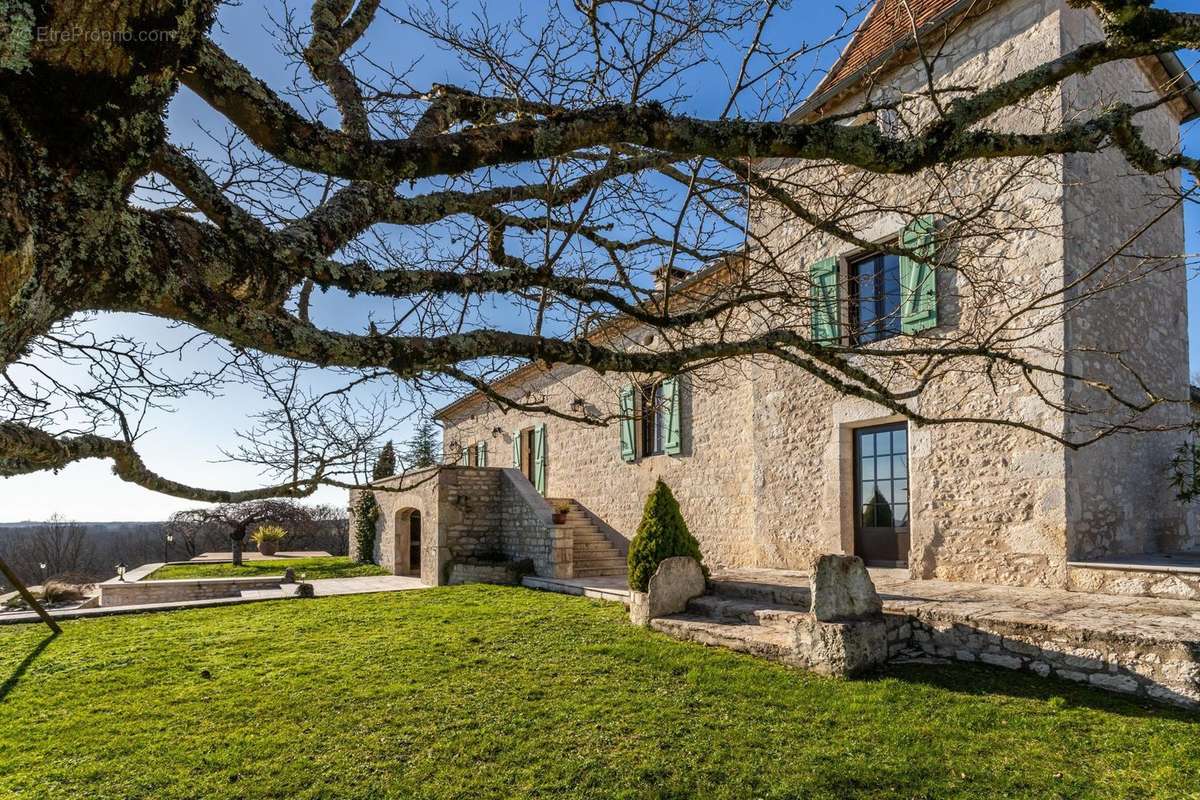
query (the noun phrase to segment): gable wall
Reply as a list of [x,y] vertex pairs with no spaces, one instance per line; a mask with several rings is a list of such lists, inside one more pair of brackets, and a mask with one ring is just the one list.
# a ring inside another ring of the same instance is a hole
[[[992,425],[936,425],[918,429],[910,423],[911,571],[917,577],[1060,586],[1065,579],[1066,547],[1063,448],[1036,433]],[[789,365],[761,367],[755,374],[754,428],[761,458],[755,476],[757,562],[770,567],[802,567],[816,551],[853,550],[851,431],[854,427],[898,419],[891,410],[839,393]],[[973,274],[991,276],[991,282],[975,289],[952,270],[943,270],[938,284],[941,327],[924,335],[941,337],[993,327],[1031,287],[1053,287],[1061,281],[1063,249],[1061,237],[1062,159],[1050,158],[1020,168],[1008,163],[973,164],[913,178],[874,177],[864,187],[861,175],[846,176],[842,193],[835,184],[822,186],[812,206],[859,191],[871,204],[892,203],[910,212],[969,214],[976,197],[995,196],[1002,181],[1016,179],[999,197],[1006,213],[993,222],[1007,232],[956,258],[973,260]],[[1016,0],[958,32],[945,49],[940,84],[986,85],[1059,55],[1059,5],[1049,0]],[[982,375],[982,363],[961,365],[974,373],[949,375],[929,388],[914,405],[929,416],[1015,419],[1056,433],[1062,431],[1062,417],[1014,381],[995,394]],[[777,251],[787,248],[798,270],[824,256],[845,254],[853,248],[790,223],[777,228],[767,208],[759,216]],[[1027,108],[1006,111],[992,123],[998,129],[1036,132],[1058,123],[1060,102],[1053,93],[1030,102]],[[1026,355],[1038,361],[1061,345],[1062,327],[1053,313],[1031,319],[1032,332],[1025,334]],[[857,228],[864,239],[881,240],[899,232],[904,216],[860,215]],[[919,91],[925,75],[915,63],[885,77],[888,84],[901,91]],[[1061,381],[1046,378],[1040,382],[1050,400],[1062,399]],[[886,364],[859,362],[882,377]],[[915,341],[902,336],[889,342],[903,344]],[[844,109],[862,101],[851,97]]]
[[[1086,412],[1072,415],[1070,423],[1081,437],[1099,425],[1128,421],[1143,427],[1172,427],[1188,423],[1188,344],[1185,264],[1180,259],[1162,260],[1146,256],[1185,253],[1183,209],[1173,201],[1181,181],[1178,171],[1151,178],[1131,168],[1116,149],[1098,154],[1072,154],[1066,158],[1066,261],[1068,274],[1085,280],[1071,295],[1073,304],[1065,328],[1070,368],[1107,380],[1130,400],[1143,400],[1140,379],[1158,396],[1178,401],[1142,415],[1133,414],[1105,396],[1072,381],[1068,386],[1068,401]],[[1072,557],[1085,558],[1200,547],[1200,540],[1187,531],[1185,508],[1175,500],[1167,478],[1170,457],[1186,435],[1179,428],[1162,432],[1115,436],[1066,455],[1068,486],[1067,504]],[[1064,94],[1065,112],[1071,118],[1086,118],[1090,110],[1117,102],[1148,103],[1158,95],[1148,75],[1136,64],[1122,61],[1071,79]],[[1176,148],[1180,129],[1176,114],[1165,106],[1140,114],[1135,121],[1151,145],[1168,153]],[[1068,10],[1063,30],[1066,48],[1103,38],[1097,17],[1088,10]],[[1107,353],[1121,352],[1121,363]]]

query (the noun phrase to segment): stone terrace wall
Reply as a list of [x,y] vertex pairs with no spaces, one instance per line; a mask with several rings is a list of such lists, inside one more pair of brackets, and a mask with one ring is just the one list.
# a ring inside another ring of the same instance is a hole
[[[378,482],[375,496],[381,512],[377,532],[379,563],[394,573],[401,574],[406,566],[408,546],[407,514],[419,510],[422,522],[421,580],[430,585],[446,584],[451,562],[481,562],[502,556],[515,560],[532,558],[538,575],[563,577],[569,570],[571,559],[570,541],[553,526],[550,506],[516,470],[491,467],[469,467],[448,465]],[[355,557],[353,518],[350,523],[351,557]]]
[[282,574],[272,577],[250,577],[125,581],[110,580],[99,585],[101,607],[150,604],[238,597],[242,591],[279,589]]
[[536,575],[543,577],[570,577],[573,560],[570,535],[553,524],[552,510],[546,501],[516,469],[499,470],[502,476],[500,483],[501,525],[500,544],[503,554],[512,559],[528,558],[533,560]]
[[1191,708],[1200,708],[1200,654],[1196,653],[1192,642],[1147,640],[1135,635],[1125,636],[1109,631],[1097,635],[1081,629],[1046,630],[1019,622],[981,621],[961,622],[948,613],[944,619],[936,611],[912,615],[887,613],[889,655],[899,655],[913,646],[930,656],[968,662],[977,662],[1091,685],[1097,688]]

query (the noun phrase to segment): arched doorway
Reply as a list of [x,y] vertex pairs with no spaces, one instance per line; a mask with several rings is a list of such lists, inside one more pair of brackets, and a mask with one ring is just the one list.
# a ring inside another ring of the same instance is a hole
[[392,572],[398,575],[420,575],[421,565],[422,515],[418,508],[408,507],[399,510],[395,513],[393,533]]
[[419,575],[421,571],[421,512],[414,509],[409,515],[409,550],[407,563],[409,572]]

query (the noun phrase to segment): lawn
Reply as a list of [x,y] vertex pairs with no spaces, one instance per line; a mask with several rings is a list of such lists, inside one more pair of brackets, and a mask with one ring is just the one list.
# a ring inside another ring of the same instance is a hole
[[732,653],[679,642],[627,625],[617,605],[518,589],[468,586],[389,594],[348,596],[68,622],[58,638],[33,625],[0,630],[0,798],[377,798],[628,797],[632,798],[1197,797],[1200,784],[1200,717],[984,666],[908,666],[859,682],[823,678]]
[[357,577],[389,574],[386,570],[377,565],[357,563],[346,557],[313,557],[258,561],[247,561],[236,567],[229,563],[195,563],[175,564],[164,566],[147,576],[146,580],[233,577],[256,577],[282,574],[289,567],[293,569],[297,577],[303,572],[307,579]]

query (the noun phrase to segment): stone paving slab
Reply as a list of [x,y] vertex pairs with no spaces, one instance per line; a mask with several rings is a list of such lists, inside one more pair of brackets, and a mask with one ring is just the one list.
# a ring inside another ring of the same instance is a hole
[[[332,554],[326,551],[281,551],[269,556],[264,555],[253,549],[243,550],[242,557],[244,561],[269,561],[300,558],[319,558],[332,557]],[[210,563],[231,562],[232,554],[228,551],[207,551],[194,557],[189,561],[172,563]]]
[[[248,590],[242,596],[164,603],[91,608],[84,609],[50,610],[50,615],[57,619],[83,619],[137,613],[145,613],[229,605],[236,605],[267,600],[277,600],[290,596],[282,589]],[[346,578],[316,579],[307,582],[313,584],[315,597],[400,591],[427,588],[419,579],[412,577],[387,575]],[[13,624],[42,623],[37,614],[33,611],[7,614],[0,614],[0,625]]]
[[[933,615],[964,620],[1002,620],[1057,631],[1090,632],[1100,634],[1120,633],[1123,637],[1144,637],[1158,641],[1200,642],[1200,602],[1193,601],[1082,593],[1056,589],[1006,586],[930,580],[912,580],[872,571],[872,578],[883,601],[885,611],[919,616]],[[806,572],[762,569],[736,569],[713,572],[713,580],[783,585],[799,589],[807,588],[808,576]]]

